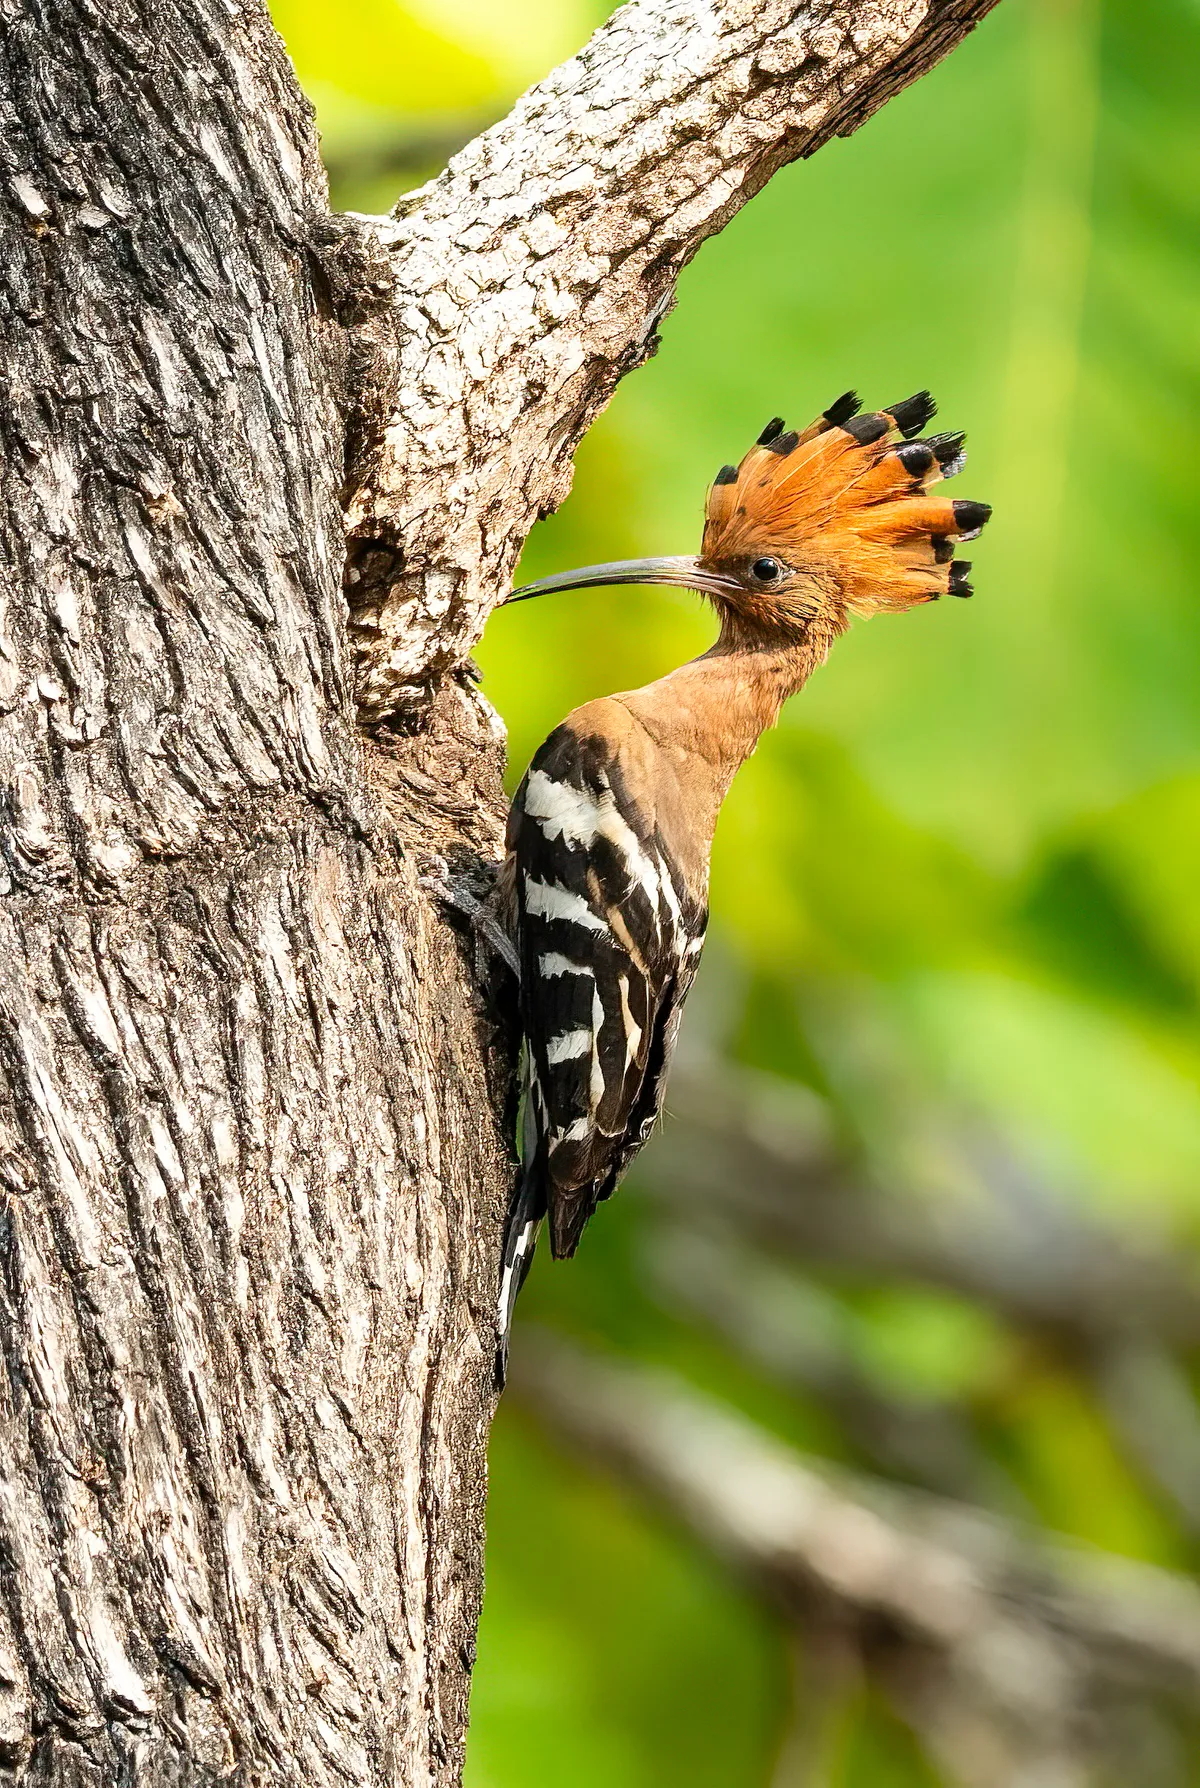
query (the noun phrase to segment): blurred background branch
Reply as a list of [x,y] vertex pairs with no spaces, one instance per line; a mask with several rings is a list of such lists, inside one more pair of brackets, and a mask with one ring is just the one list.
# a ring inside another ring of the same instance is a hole
[[[573,1443],[649,1491],[696,1537],[810,1632],[835,1631],[880,1677],[968,1788],[1027,1788],[1032,1781],[1083,1782],[1101,1756],[1111,1765],[1122,1699],[1160,1696],[1193,1706],[1200,1689],[1200,1590],[1148,1567],[1097,1556],[1013,1528],[971,1509],[825,1469],[819,1471],[745,1420],[661,1373],[584,1352],[544,1331],[527,1332],[514,1368],[516,1393]],[[1139,1780],[1135,1759],[1128,1759],[1126,1781]]]
[[[647,1175],[650,1191],[670,1208],[683,1232],[662,1259],[677,1298],[776,1373],[796,1376],[838,1404],[841,1421],[861,1436],[867,1430],[882,1462],[907,1465],[916,1479],[961,1495],[975,1493],[960,1430],[950,1409],[890,1410],[846,1365],[763,1333],[764,1302],[720,1235],[852,1280],[926,1283],[984,1306],[1093,1385],[1130,1455],[1193,1531],[1200,1531],[1200,1416],[1180,1358],[1200,1346],[1200,1292],[1193,1261],[1096,1222],[1015,1160],[998,1138],[973,1132],[958,1136],[962,1162],[958,1196],[898,1195],[872,1185],[831,1145],[823,1126],[785,1115],[787,1090],[753,1075],[711,1069],[677,1074],[672,1089],[673,1115]],[[797,1287],[773,1300],[796,1309]]]
[[349,123],[326,150],[325,163],[333,190],[380,190],[388,195],[388,206],[397,196],[435,174],[457,151],[496,120],[489,112],[451,112],[419,120],[402,116]]
[[654,1158],[651,1189],[673,1207],[694,1211],[707,1205],[769,1246],[786,1246],[804,1259],[862,1274],[916,1279],[980,1301],[1074,1352],[1106,1352],[1123,1333],[1192,1346],[1200,1344],[1200,1282],[1188,1262],[1094,1222],[1016,1160],[999,1137],[978,1130],[957,1135],[962,1169],[955,1198],[917,1189],[906,1196],[871,1185],[847,1153],[831,1146],[824,1126],[789,1111],[787,1089],[746,1071],[713,1068],[676,1073],[671,1086],[671,1115]]

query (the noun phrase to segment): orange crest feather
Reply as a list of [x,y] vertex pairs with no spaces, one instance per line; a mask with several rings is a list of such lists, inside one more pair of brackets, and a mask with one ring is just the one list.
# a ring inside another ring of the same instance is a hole
[[902,610],[948,593],[970,595],[965,562],[953,560],[954,542],[976,535],[991,513],[986,504],[929,496],[930,486],[960,470],[965,458],[961,433],[914,440],[936,409],[926,391],[882,411],[860,416],[856,395],[848,392],[801,433],[786,433],[779,418],[771,422],[737,468],[724,467],[708,495],[702,557],[711,566],[741,566],[769,556],[859,614]]

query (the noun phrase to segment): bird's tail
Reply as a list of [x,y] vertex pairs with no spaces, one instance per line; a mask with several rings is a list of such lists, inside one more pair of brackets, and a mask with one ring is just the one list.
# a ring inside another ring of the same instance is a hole
[[521,1178],[507,1219],[502,1260],[502,1269],[498,1300],[498,1321],[496,1375],[498,1388],[503,1389],[506,1377],[511,1329],[516,1300],[532,1263],[539,1228],[546,1211],[541,1168],[534,1153],[530,1151],[523,1166]]

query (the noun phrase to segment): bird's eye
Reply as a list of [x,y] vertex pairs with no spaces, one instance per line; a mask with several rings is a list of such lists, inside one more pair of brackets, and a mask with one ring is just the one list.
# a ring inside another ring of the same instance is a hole
[[769,557],[764,557],[753,562],[750,568],[753,576],[758,582],[767,583],[775,581],[780,577],[782,569],[778,561]]

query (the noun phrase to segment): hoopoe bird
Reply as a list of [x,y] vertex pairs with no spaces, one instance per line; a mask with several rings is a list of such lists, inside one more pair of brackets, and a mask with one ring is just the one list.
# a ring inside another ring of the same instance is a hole
[[992,512],[987,504],[930,494],[932,485],[959,472],[965,460],[962,433],[917,438],[936,410],[928,391],[863,416],[857,396],[847,392],[801,433],[773,418],[739,465],[722,467],[708,493],[700,555],[599,564],[552,576],[513,592],[508,601],[598,585],[670,583],[707,595],[720,617],[719,637],[706,654],[642,688],[589,702],[568,715],[538,750],[513,800],[498,894],[503,922],[515,944],[525,1051],[525,1109],[522,1177],[507,1228],[499,1302],[501,1376],[515,1299],[529,1266],[540,1222],[547,1217],[553,1256],[571,1256],[597,1204],[609,1196],[656,1123],[683,1003],[696,972],[706,928],[710,852],[721,805],[737,770],[856,615],[903,611],[946,595],[970,596],[969,563],[954,557],[955,543],[976,537]]

